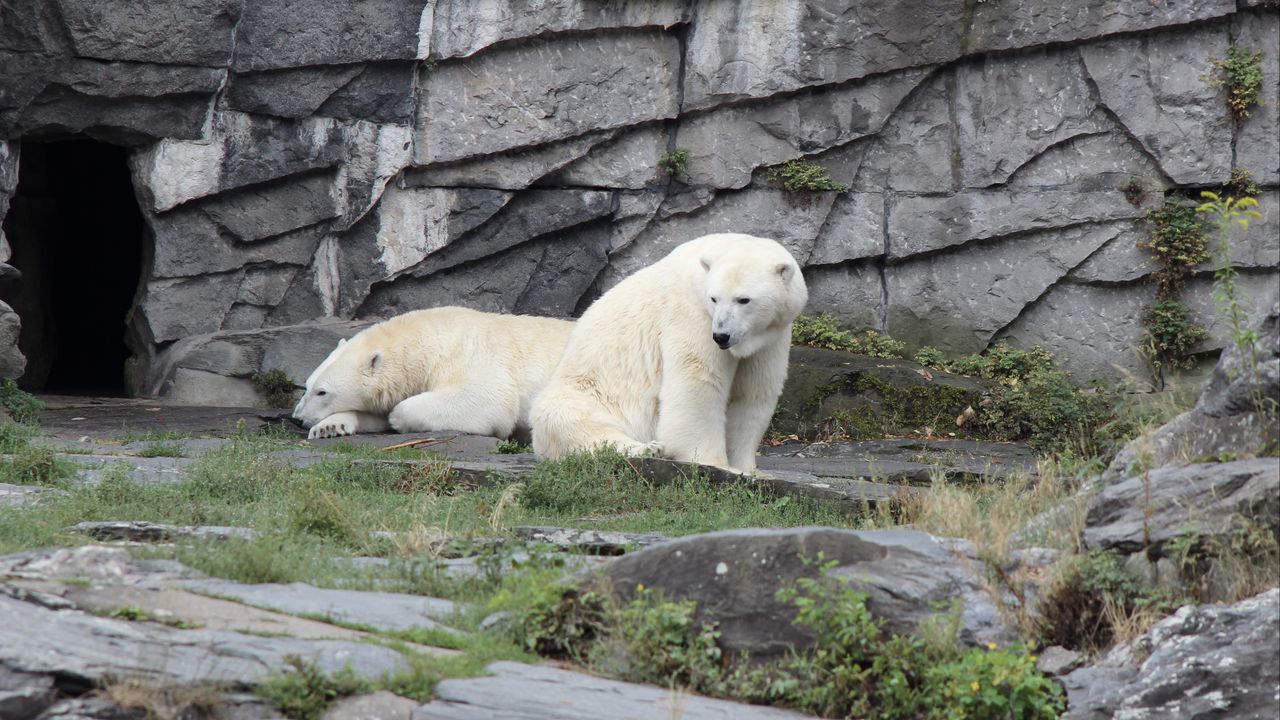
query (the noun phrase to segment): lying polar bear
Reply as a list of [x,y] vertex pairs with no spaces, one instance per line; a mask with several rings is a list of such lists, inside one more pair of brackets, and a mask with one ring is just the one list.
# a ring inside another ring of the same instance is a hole
[[661,260],[621,281],[592,304],[577,322],[556,372],[535,402],[532,414],[534,451],[550,459],[605,443],[628,455],[656,451],[669,458],[751,472],[756,468],[755,453],[768,425],[787,374],[792,322],[807,303],[807,289],[798,264],[788,251],[773,240],[738,234],[715,234],[687,241]]
[[491,314],[460,307],[443,307],[409,312],[368,327],[338,346],[307,379],[304,393],[292,415],[310,428],[309,438],[330,438],[362,432],[384,432],[389,427],[401,433],[447,429],[506,438],[518,431],[528,432],[531,401],[549,379],[574,325],[569,321],[529,316]]

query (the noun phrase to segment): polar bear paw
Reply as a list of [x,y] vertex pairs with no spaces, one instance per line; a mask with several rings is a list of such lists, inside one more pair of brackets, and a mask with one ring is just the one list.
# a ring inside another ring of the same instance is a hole
[[649,442],[632,442],[624,445],[620,443],[617,447],[618,451],[626,457],[662,457],[664,452],[664,444],[658,441],[651,441]]
[[308,439],[320,439],[340,437],[355,434],[357,430],[358,424],[356,417],[348,413],[339,413],[325,418],[312,427],[308,434]]

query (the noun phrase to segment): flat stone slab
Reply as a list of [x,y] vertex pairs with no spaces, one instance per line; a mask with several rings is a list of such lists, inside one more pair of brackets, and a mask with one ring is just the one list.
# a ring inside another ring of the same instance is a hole
[[289,410],[257,408],[192,406],[165,404],[149,399],[121,398],[94,398],[43,395],[39,398],[47,405],[36,417],[43,434],[67,440],[117,438],[127,431],[161,430],[192,435],[228,435],[239,430],[256,431],[270,425],[293,424],[288,421]]
[[502,661],[487,666],[492,676],[444,681],[437,686],[435,700],[413,711],[412,720],[599,720],[648,720],[654,718],[679,718],[685,720],[798,720],[809,716],[791,711],[713,699],[658,687],[611,680],[562,669]]
[[183,587],[206,594],[235,599],[249,604],[292,614],[305,614],[383,630],[407,630],[419,628],[452,630],[440,622],[455,615],[456,607],[452,601],[406,594],[318,588],[305,583],[277,584],[246,584],[214,579],[200,579],[183,583]]
[[583,552],[595,555],[620,555],[634,548],[643,547],[666,541],[668,537],[655,533],[632,533],[583,529],[527,526],[517,526],[511,529],[516,538],[523,540],[549,544],[566,551]]
[[295,655],[314,664],[327,675],[349,666],[360,676],[372,678],[407,669],[408,664],[400,652],[375,644],[345,640],[312,640],[287,637],[266,637],[222,630],[178,629],[155,623],[141,623],[93,615],[80,610],[67,608],[63,599],[47,596],[0,582],[0,668],[22,673],[51,674],[93,685],[111,677],[125,677],[146,683],[188,685],[215,683],[243,686],[254,685],[266,676],[287,669],[286,656]]
[[230,538],[250,540],[257,536],[257,532],[250,528],[221,526],[184,526],[156,523],[145,521],[85,521],[66,528],[70,531],[81,533],[102,541],[126,541],[152,543],[162,543],[182,539],[209,539],[224,540]]
[[325,711],[322,720],[408,720],[419,703],[413,700],[398,696],[386,690],[367,694],[347,697],[337,701]]
[[16,508],[34,501],[47,489],[39,486],[14,485],[6,483],[0,483],[0,507]]
[[185,457],[141,457],[125,455],[91,454],[57,454],[56,457],[77,467],[75,479],[79,482],[90,486],[97,485],[115,473],[126,473],[133,482],[146,485],[155,484],[170,484],[180,482],[185,479],[193,460]]
[[939,474],[949,482],[977,478],[1003,479],[1015,474],[1036,474],[1037,458],[1025,444],[986,442],[967,440],[920,440],[900,439],[873,441],[794,443],[765,448],[757,463],[764,470],[787,470],[805,472],[821,477],[835,477],[882,481],[889,484],[928,484]]

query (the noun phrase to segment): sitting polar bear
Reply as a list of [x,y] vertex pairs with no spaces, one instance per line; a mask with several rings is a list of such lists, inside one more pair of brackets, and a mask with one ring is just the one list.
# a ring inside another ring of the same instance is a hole
[[338,346],[307,379],[304,393],[292,415],[310,428],[309,438],[335,437],[360,432],[384,432],[388,426],[401,433],[448,429],[506,438],[518,430],[528,433],[530,404],[551,375],[573,327],[573,322],[540,317],[491,314],[459,307],[444,307],[407,312],[369,327]]
[[576,324],[558,368],[534,404],[532,415],[534,450],[541,455],[552,458],[607,443],[627,455],[655,451],[673,459],[713,465],[742,472],[754,472],[756,450],[766,430],[786,377],[793,320],[807,303],[807,289],[796,260],[776,241],[739,234],[713,234],[685,242],[663,259],[623,280],[591,305]]

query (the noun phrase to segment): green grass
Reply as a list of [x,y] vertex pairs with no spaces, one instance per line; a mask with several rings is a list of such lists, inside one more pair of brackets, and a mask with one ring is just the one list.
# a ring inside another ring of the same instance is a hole
[[[409,464],[369,462],[366,450],[338,455],[311,467],[296,468],[269,453],[282,447],[277,441],[238,438],[194,458],[187,480],[172,484],[143,485],[132,480],[123,466],[105,471],[103,481],[95,487],[64,486],[64,492],[22,510],[0,514],[0,554],[50,545],[81,544],[85,538],[63,531],[72,524],[93,520],[142,520],[183,525],[223,525],[254,528],[261,534],[255,539],[188,544],[148,552],[172,555],[211,575],[247,582],[287,582],[302,580],[324,585],[353,586],[389,576],[406,586],[441,591],[472,592],[432,571],[435,549],[414,536],[443,536],[465,540],[505,535],[513,525],[549,525],[682,535],[728,528],[818,525],[851,526],[855,519],[831,505],[796,498],[771,500],[752,487],[716,486],[700,475],[661,486],[647,482],[618,454],[605,452],[543,463],[522,483],[470,489],[459,486],[440,464],[426,470]],[[345,558],[369,555],[389,557],[396,561],[381,570],[355,570]],[[394,539],[369,537],[374,530],[395,533]]]

